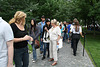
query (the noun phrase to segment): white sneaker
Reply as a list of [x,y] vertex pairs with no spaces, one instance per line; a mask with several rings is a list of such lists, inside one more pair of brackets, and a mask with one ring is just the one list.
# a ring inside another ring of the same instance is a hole
[[32,60],[33,62],[33,59]]
[[33,60],[32,62],[34,63],[37,62]]

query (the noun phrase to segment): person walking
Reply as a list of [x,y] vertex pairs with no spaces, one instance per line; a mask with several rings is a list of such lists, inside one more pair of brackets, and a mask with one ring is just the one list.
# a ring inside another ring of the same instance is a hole
[[36,25],[36,20],[34,19],[32,19],[31,22],[30,35],[33,39],[34,39],[32,44],[33,52],[33,60],[32,58],[33,63],[35,63],[37,59],[37,55],[35,46],[35,42],[38,41],[39,41],[38,38],[40,34],[40,31],[39,26]]
[[24,27],[25,23],[26,14],[25,13],[21,11],[17,11],[14,16],[14,18],[13,18],[9,21],[9,25],[10,24],[13,31],[14,37],[14,57],[15,67],[28,67],[29,63],[29,58],[28,47],[27,44],[28,46],[27,40],[33,41],[33,38],[29,36],[28,35],[28,34],[25,29]]
[[67,31],[68,43],[70,42],[70,34],[71,26],[70,22],[67,22]]
[[77,19],[74,23],[76,24],[71,28],[70,32],[74,33],[73,34],[72,37],[73,41],[72,39],[73,43],[73,55],[76,56],[77,46],[80,39],[80,34],[83,38],[84,36],[82,34],[82,29],[80,25],[79,26],[79,21]]
[[14,37],[13,36],[13,32],[10,26],[7,22],[2,19],[2,17],[0,17],[0,67],[13,67],[13,41]]
[[45,58],[46,52],[47,49],[48,53],[47,57],[49,57],[50,53],[49,55],[49,48],[50,38],[49,33],[44,29],[47,28],[49,30],[51,27],[50,19],[49,18],[46,20],[46,24],[43,28],[43,33],[41,41],[42,39],[43,41],[44,48],[42,60],[46,59]]
[[66,35],[67,29],[66,25],[66,21],[64,21],[64,28],[65,26],[64,35],[63,40],[64,42],[67,38]]
[[41,18],[42,21],[39,23],[38,22],[38,26],[39,24],[41,29],[39,30],[41,31],[40,38],[40,54],[44,53],[43,52],[43,41],[41,41],[41,40],[43,33],[43,28],[45,24],[45,17],[44,14]]
[[59,45],[59,43],[58,42],[61,36],[61,32],[59,27],[57,27],[56,23],[57,25],[57,20],[55,19],[50,21],[52,22],[51,23],[52,27],[49,31],[46,27],[45,30],[47,30],[49,32],[50,38],[50,58],[52,58],[48,61],[53,61],[54,60],[54,62],[52,63],[52,67],[53,66],[57,64],[57,59],[58,61],[57,56],[57,45]]
[[63,22],[60,23],[61,33],[61,35],[62,41],[64,36],[65,26],[63,24]]

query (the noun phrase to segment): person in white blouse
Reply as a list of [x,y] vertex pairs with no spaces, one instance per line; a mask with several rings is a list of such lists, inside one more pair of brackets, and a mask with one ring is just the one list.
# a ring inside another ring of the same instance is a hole
[[48,61],[53,61],[54,59],[54,63],[51,65],[53,66],[57,64],[57,59],[58,61],[57,56],[57,45],[59,45],[59,43],[58,42],[61,36],[61,32],[59,27],[57,27],[56,23],[57,25],[57,20],[55,19],[50,21],[52,22],[51,23],[52,27],[49,31],[46,27],[45,30],[47,30],[49,32],[50,38],[50,44],[49,48],[50,52],[50,58],[52,58]]
[[76,56],[77,46],[80,39],[80,34],[83,38],[84,36],[82,34],[82,29],[80,25],[79,26],[79,21],[77,20],[73,23],[75,23],[74,27],[73,25],[70,31],[73,35],[72,36],[73,41],[72,39],[73,43],[73,55]]

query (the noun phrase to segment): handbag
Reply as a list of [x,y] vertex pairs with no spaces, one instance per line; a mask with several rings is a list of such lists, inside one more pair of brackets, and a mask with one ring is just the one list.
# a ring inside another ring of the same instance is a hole
[[40,42],[37,40],[35,40],[35,49],[38,49],[40,46]]
[[62,48],[63,47],[63,43],[61,38],[58,42],[59,43],[58,47],[59,46],[58,48]]

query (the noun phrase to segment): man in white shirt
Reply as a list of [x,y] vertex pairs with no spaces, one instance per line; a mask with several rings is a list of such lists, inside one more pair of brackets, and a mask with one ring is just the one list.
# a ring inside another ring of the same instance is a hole
[[11,28],[9,24],[0,17],[0,67],[13,67],[13,40],[14,36],[13,38],[13,33]]

